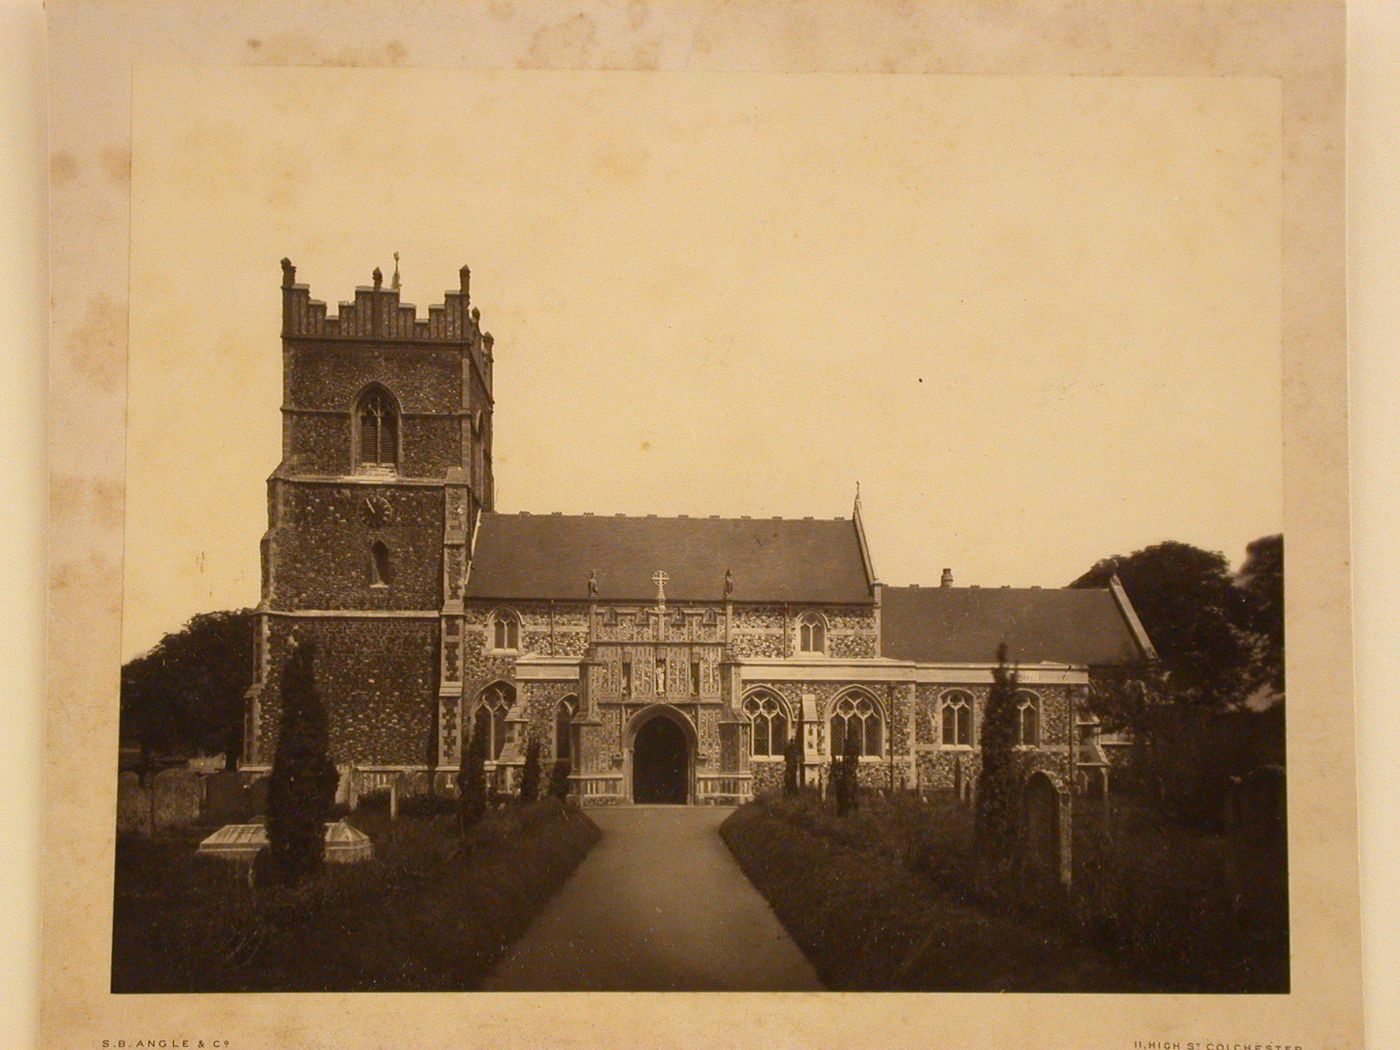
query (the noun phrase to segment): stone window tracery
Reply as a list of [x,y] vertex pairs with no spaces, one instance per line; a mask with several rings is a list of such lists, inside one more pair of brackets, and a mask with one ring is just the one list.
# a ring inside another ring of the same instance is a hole
[[479,696],[473,718],[473,734],[486,733],[486,754],[489,760],[497,760],[504,746],[506,735],[505,719],[515,700],[515,689],[506,682],[496,682],[486,687]]
[[743,710],[751,725],[750,752],[753,757],[781,757],[788,738],[790,722],[787,705],[780,697],[766,690],[751,693],[744,701]]
[[940,700],[940,741],[944,747],[971,747],[973,742],[973,703],[971,695],[962,690],[952,690],[943,694]]
[[391,567],[389,551],[386,545],[381,541],[377,541],[372,544],[370,564],[371,587],[388,587],[391,576]]
[[571,741],[570,726],[577,711],[578,700],[576,696],[568,695],[559,700],[555,706],[555,748],[554,752],[556,760],[569,760],[571,756]]
[[799,651],[805,653],[824,653],[826,649],[826,626],[824,618],[815,613],[806,613],[799,619]]
[[884,721],[881,708],[867,693],[854,691],[842,695],[833,705],[830,720],[831,755],[835,756],[844,753],[847,739],[854,739],[861,757],[880,757],[883,751]]
[[493,649],[504,651],[517,651],[520,646],[520,619],[514,611],[507,609],[500,609],[492,614],[490,629]]
[[361,469],[397,468],[399,437],[399,410],[393,398],[384,387],[372,386],[360,397],[356,415],[357,426],[356,439],[356,464]]
[[1023,746],[1038,746],[1041,741],[1040,697],[1032,692],[1024,690],[1016,694],[1018,706],[1017,731],[1017,744]]

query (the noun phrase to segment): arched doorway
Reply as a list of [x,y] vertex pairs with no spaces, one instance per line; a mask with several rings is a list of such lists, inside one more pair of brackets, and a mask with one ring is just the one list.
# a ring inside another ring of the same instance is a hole
[[633,743],[632,768],[632,786],[633,802],[639,804],[687,804],[689,792],[689,742],[682,728],[671,717],[657,716],[649,719],[637,730]]

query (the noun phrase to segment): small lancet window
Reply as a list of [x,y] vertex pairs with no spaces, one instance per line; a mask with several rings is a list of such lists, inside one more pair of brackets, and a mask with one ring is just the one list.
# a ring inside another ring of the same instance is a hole
[[493,638],[494,648],[498,650],[518,650],[520,643],[520,622],[513,612],[505,609],[495,613],[493,627]]
[[398,447],[398,411],[391,396],[385,390],[376,388],[368,392],[361,402],[358,412],[358,463],[362,468],[393,467],[397,465]]
[[799,626],[799,651],[806,653],[823,653],[825,649],[825,623],[821,617],[815,614],[807,614],[801,620]]
[[387,587],[391,579],[391,564],[389,551],[386,545],[381,541],[376,541],[371,548],[370,571],[372,587]]

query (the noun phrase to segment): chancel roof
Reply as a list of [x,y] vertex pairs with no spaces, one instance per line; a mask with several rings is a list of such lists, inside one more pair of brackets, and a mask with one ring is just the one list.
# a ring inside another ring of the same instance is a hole
[[1007,642],[1009,659],[1018,663],[1046,662],[1096,666],[1137,663],[1151,656],[1150,644],[1122,594],[1110,589],[1049,589],[950,587],[882,587],[881,627],[882,656],[928,663],[993,662],[1000,642]]
[[653,601],[658,591],[652,576],[664,571],[666,599],[680,601],[718,601],[724,599],[726,570],[732,573],[732,600],[745,602],[870,603],[872,594],[858,528],[853,520],[659,517],[486,513],[481,516],[467,588],[468,598],[585,600],[590,572],[594,572],[600,600]]

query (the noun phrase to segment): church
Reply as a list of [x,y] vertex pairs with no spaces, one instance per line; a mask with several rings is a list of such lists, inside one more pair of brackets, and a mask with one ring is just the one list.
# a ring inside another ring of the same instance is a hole
[[284,258],[282,266],[283,458],[268,480],[268,527],[261,544],[261,598],[255,614],[254,680],[246,695],[243,769],[253,775],[269,769],[278,731],[280,676],[294,638],[315,641],[317,686],[329,715],[332,758],[368,788],[410,771],[448,788],[470,735],[484,734],[489,773],[500,791],[516,786],[529,742],[538,741],[543,767],[568,762],[570,795],[582,805],[639,803],[736,804],[782,784],[784,746],[799,740],[805,781],[821,785],[834,756],[855,741],[863,785],[876,789],[966,790],[977,770],[980,720],[1003,640],[1019,675],[1017,736],[1024,763],[1059,792],[1107,790],[1110,764],[1087,696],[1091,668],[1148,663],[1156,654],[1123,590],[955,587],[949,570],[935,586],[887,586],[876,576],[857,495],[849,516],[795,519],[498,513],[492,493],[493,339],[471,301],[469,269],[424,319],[378,271],[331,315]]

